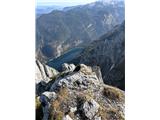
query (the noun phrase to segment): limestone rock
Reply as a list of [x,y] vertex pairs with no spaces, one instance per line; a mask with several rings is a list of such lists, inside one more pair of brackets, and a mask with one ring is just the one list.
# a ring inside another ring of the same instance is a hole
[[92,72],[92,68],[83,64],[80,64],[80,71],[85,74],[91,74]]
[[83,108],[82,108],[85,115],[88,119],[92,120],[96,113],[97,113],[100,106],[99,105],[94,99],[90,99],[92,100],[87,101],[83,104]]
[[41,63],[40,61],[36,60],[36,66],[35,64],[36,69],[35,70],[36,74],[35,77],[36,83],[39,83],[41,81],[45,81],[46,82],[50,81],[50,78],[56,76],[58,73],[59,72],[54,69],[48,66]]
[[64,63],[62,66],[62,70],[65,71],[69,72],[73,72],[75,68],[75,65],[74,64],[70,64]]
[[93,66],[92,68],[93,72],[95,72],[98,78],[101,83],[104,83],[102,77],[101,71],[99,66]]
[[56,99],[57,96],[55,92],[51,92],[47,91],[41,94],[45,96],[50,100],[55,99]]
[[62,74],[64,71],[57,76],[55,80],[48,83],[41,81],[41,87],[39,88],[45,88],[43,89],[36,89],[36,93],[37,91],[39,93],[37,98],[38,98],[41,103],[43,111],[43,120],[57,119],[68,120],[119,120],[123,120],[124,119],[125,107],[124,103],[125,99],[124,98],[124,91],[121,90],[117,88],[106,85],[100,80],[100,79],[104,80],[101,78],[101,73],[100,68],[96,67],[90,67],[83,64],[81,66],[81,64],[77,66],[76,67],[75,69],[72,73],[71,71],[64,74]]
[[71,106],[70,111],[70,112],[75,113],[73,112],[77,111],[77,107],[72,108]]
[[99,117],[95,116],[94,119],[95,120],[101,120],[101,117]]
[[60,87],[66,86],[67,88],[74,89],[87,89],[89,85],[94,84],[91,86],[95,86],[99,84],[100,84],[100,82],[95,74],[89,75],[85,75],[80,72],[76,72],[78,73],[75,73],[68,75],[63,78],[61,78],[57,79],[53,85],[51,87],[50,91],[54,91],[56,89]]
[[65,115],[67,116],[64,116],[62,120],[72,120],[72,119],[69,115]]

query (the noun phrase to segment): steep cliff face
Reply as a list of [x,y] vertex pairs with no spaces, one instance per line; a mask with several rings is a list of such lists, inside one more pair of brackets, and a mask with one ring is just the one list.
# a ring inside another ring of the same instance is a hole
[[81,64],[77,66],[67,64],[63,64],[63,72],[55,76],[55,79],[52,80],[52,84],[51,85],[51,81],[45,84],[41,89],[44,89],[43,93],[37,89],[36,93],[38,93],[36,99],[36,120],[91,120],[124,120],[124,92],[121,90],[117,88],[109,86],[104,84],[102,79],[100,70],[98,66],[91,67]]
[[114,27],[111,31],[101,37],[100,39],[95,41],[88,46],[84,51],[81,56],[81,63],[85,63],[85,64],[93,66],[96,65],[100,66],[102,73],[103,79],[106,84],[112,85],[124,90],[125,88],[124,89],[125,71],[125,55],[125,24],[124,22],[120,25],[118,25]]
[[37,58],[42,61],[49,60],[50,58],[54,58],[59,56],[69,49],[74,47],[77,46],[85,46],[102,35],[110,30],[116,25],[120,23],[124,20],[124,3],[122,2],[116,2],[115,4],[100,2],[96,2],[94,3],[88,4],[86,5],[67,8],[61,11],[56,10],[51,12],[51,13],[40,16],[36,21],[36,48]]

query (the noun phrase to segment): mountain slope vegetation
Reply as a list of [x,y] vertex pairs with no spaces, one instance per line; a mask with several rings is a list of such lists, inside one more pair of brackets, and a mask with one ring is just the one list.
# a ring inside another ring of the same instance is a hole
[[101,2],[94,2],[96,3],[91,3],[86,5],[82,5],[73,7],[65,8],[61,11],[57,10],[55,10],[48,14],[41,15],[36,21],[36,57],[41,61],[47,61],[52,58],[55,58],[61,55],[68,50],[72,48],[77,46],[82,47],[86,46],[94,40],[99,38],[102,35],[109,31],[116,25],[121,23],[124,19],[124,3],[122,2],[117,2],[114,4],[107,3]]

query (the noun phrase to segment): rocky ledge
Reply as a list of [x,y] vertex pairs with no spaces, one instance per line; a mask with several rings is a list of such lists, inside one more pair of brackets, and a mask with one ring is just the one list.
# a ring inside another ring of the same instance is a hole
[[117,88],[110,86],[104,84],[102,78],[100,68],[96,66],[92,67],[87,66],[83,64],[78,65],[76,66],[72,64],[63,64],[63,72],[60,73],[56,72],[58,74],[51,74],[54,76],[50,76],[50,80],[39,80],[39,82],[36,82],[36,120],[124,120],[124,107],[125,109],[124,102],[125,98],[124,91],[121,90]]

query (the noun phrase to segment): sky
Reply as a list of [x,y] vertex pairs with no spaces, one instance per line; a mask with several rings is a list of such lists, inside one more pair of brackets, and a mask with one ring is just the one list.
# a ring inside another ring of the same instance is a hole
[[36,4],[37,6],[46,5],[53,5],[64,6],[68,6],[77,5],[89,3],[94,2],[99,0],[36,0]]

